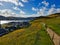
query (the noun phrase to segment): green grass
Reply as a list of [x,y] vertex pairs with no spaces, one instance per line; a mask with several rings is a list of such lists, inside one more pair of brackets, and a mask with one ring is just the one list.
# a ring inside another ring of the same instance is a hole
[[39,31],[38,30],[37,37],[36,35],[37,39],[34,45],[53,45],[53,43],[46,31],[43,29]]
[[60,17],[56,18],[54,18],[46,20],[46,24],[54,30],[52,31],[55,31],[59,36],[60,34]]
[[41,25],[39,20],[34,20],[36,21],[31,22],[31,26],[28,28],[23,29],[19,29],[13,32],[3,36],[4,37],[0,37],[0,45],[53,45],[53,43],[46,31],[43,29]]

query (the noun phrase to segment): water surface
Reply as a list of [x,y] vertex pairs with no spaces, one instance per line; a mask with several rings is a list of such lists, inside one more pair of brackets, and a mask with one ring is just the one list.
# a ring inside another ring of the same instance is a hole
[[2,20],[1,19],[0,24],[3,24],[13,22],[27,22],[31,20]]

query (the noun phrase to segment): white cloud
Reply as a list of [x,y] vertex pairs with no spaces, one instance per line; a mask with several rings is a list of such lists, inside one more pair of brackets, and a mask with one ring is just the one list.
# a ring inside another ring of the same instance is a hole
[[0,15],[7,17],[10,16],[15,16],[16,15],[12,10],[8,9],[3,9],[5,10],[0,10]]
[[0,6],[3,6],[2,2],[1,4],[0,2]]
[[48,10],[48,14],[51,14],[56,13],[56,9],[55,8],[51,8]]
[[36,16],[38,17],[41,16],[45,16],[56,13],[60,13],[60,8],[55,8],[54,6],[49,9],[45,7],[40,8],[39,11],[38,10],[36,15],[35,13],[33,17],[37,17]]
[[45,17],[46,13],[45,15],[47,8],[45,7],[43,7],[40,9],[39,10],[37,13],[38,15],[43,16],[44,15]]
[[48,11],[48,15],[56,13],[58,13],[60,9],[59,8],[55,8],[55,4],[54,4],[52,5],[51,6],[51,7]]
[[58,8],[56,9],[57,13],[60,13],[60,8]]
[[37,9],[33,7],[32,8],[33,11],[37,11]]
[[13,4],[18,5],[18,0],[0,0],[1,1],[8,2],[15,3]]
[[48,15],[56,13],[60,13],[60,8],[55,8],[53,7],[48,10]]
[[50,4],[44,0],[43,2],[42,0],[42,4],[45,4],[43,5],[48,6]]
[[29,16],[27,17],[39,17],[41,15],[37,14],[33,14]]
[[17,7],[13,7],[14,10],[21,10]]
[[28,0],[20,0],[23,2],[28,2]]
[[21,7],[25,7],[24,6],[20,1],[19,4]]
[[[7,17],[9,16],[18,17],[35,17],[44,16],[56,13],[60,13],[60,8],[51,7],[50,9],[47,9],[47,7],[43,7],[38,10],[40,11],[37,11],[37,14],[27,15],[26,14],[24,11],[20,10],[20,14],[17,14],[12,11],[13,10],[8,9],[0,10],[0,15]],[[17,8],[16,6],[15,8]]]
[[26,17],[28,16],[24,14],[26,14],[24,11],[20,10],[20,14],[17,14],[12,11],[13,10],[7,9],[3,9],[5,10],[0,10],[0,14],[1,16],[10,17],[8,16],[17,17]]
[[20,10],[20,15],[24,15],[26,13],[24,11]]
[[[6,2],[10,2],[16,5],[20,5],[22,8],[24,6],[22,2],[19,2],[19,0],[0,0],[1,1]],[[26,2],[27,1],[25,1],[25,2]],[[24,0],[23,0],[23,1],[24,1]]]

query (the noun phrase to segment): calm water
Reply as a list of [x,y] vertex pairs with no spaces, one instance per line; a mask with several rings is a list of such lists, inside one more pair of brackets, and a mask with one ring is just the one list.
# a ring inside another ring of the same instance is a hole
[[1,19],[0,24],[3,24],[11,22],[27,22],[31,20],[2,20]]

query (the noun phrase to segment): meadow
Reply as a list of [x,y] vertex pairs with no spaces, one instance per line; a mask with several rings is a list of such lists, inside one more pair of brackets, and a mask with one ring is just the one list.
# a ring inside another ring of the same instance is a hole
[[1,37],[0,38],[0,45],[53,45],[53,43],[46,31],[43,27],[40,22],[40,20],[35,20],[30,22],[31,24],[32,25],[27,28],[19,29],[15,31]]

